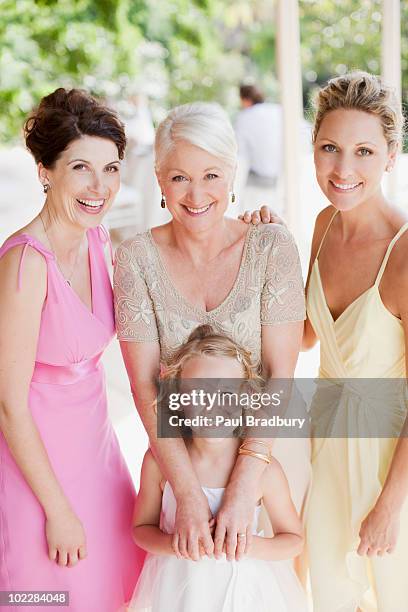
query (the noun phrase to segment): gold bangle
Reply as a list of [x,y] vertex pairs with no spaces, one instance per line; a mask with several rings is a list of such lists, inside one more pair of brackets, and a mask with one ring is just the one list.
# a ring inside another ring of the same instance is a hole
[[239,448],[246,448],[244,447],[250,444],[258,444],[263,446],[267,448],[268,452],[269,455],[270,453],[270,445],[260,440],[254,439],[250,439],[252,440],[246,440],[241,444]]
[[[257,453],[263,456],[267,456],[270,464],[272,460],[272,456],[269,445],[267,443],[260,441],[252,440],[254,441],[244,441],[240,446],[238,451],[242,450],[249,451],[253,453]],[[252,449],[254,448],[246,448],[247,445],[252,443],[256,444],[258,443],[266,447],[267,449],[267,453],[257,452],[259,451]]]
[[255,458],[257,458],[269,464],[271,463],[271,460],[269,456],[265,454],[259,453],[246,449],[239,448],[238,453],[240,455],[244,455],[251,456]]

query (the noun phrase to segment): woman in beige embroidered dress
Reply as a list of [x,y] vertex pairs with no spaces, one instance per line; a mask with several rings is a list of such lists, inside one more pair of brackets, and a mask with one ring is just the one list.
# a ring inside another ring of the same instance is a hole
[[[250,529],[257,482],[266,464],[255,457],[240,455],[233,469],[217,519],[214,541],[211,536],[209,521],[211,517],[208,505],[194,473],[183,441],[179,439],[157,439],[156,418],[151,406],[155,396],[154,382],[159,372],[161,362],[165,362],[198,325],[208,323],[247,348],[268,377],[291,378],[297,361],[305,315],[304,292],[297,248],[289,231],[281,225],[250,226],[224,216],[229,202],[235,199],[232,188],[236,164],[236,144],[233,130],[224,112],[218,105],[196,103],[175,108],[159,126],[156,138],[156,172],[162,192],[162,206],[167,206],[173,218],[170,222],[127,240],[117,249],[114,279],[116,326],[135,401],[149,437],[152,448],[169,480],[177,500],[176,531],[172,542],[176,553],[187,558],[199,559],[199,542],[206,553],[220,555],[225,542],[228,558],[240,558],[251,543]],[[296,485],[295,502],[300,508],[308,480],[307,443],[297,440],[287,443],[300,446],[304,454],[301,467],[296,476],[302,483]],[[249,444],[253,451],[264,452],[264,447],[254,440]],[[285,447],[284,455],[292,456],[294,452]]]

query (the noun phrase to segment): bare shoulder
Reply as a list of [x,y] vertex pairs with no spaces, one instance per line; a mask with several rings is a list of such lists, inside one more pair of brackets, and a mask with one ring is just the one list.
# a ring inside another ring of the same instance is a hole
[[328,223],[334,214],[335,214],[336,210],[332,205],[328,205],[323,209],[319,212],[316,218],[315,226],[317,226],[324,225],[327,221]]
[[336,212],[336,210],[333,206],[329,205],[323,209],[319,212],[316,218],[314,230],[314,237],[321,238],[328,225]]
[[[399,285],[403,284],[406,287],[408,287],[408,227],[396,242],[391,252],[388,264],[389,272],[390,275],[397,280]],[[395,233],[396,235],[400,228],[407,223],[407,219],[403,222],[398,224],[400,226],[395,228]]]
[[[42,307],[46,299],[47,291],[47,263],[44,256],[33,248],[27,248],[24,255],[23,266],[21,260],[25,244],[11,247],[0,259],[0,299],[3,322],[9,332],[17,327],[20,332],[13,335],[13,341],[17,339],[20,333],[26,334],[26,340],[30,329],[35,329],[40,320]],[[3,327],[3,333],[7,330]]]
[[408,221],[408,216],[406,211],[396,206],[391,206],[389,210],[388,217],[388,221],[393,229],[393,233],[396,234]]
[[8,237],[8,239],[12,238],[19,235],[26,234],[27,234],[41,241],[41,237],[38,233],[38,225],[36,221],[36,219],[31,220],[31,221],[21,228],[20,228]]
[[[29,285],[38,286],[40,285],[39,281],[46,278],[47,264],[43,255],[33,248],[27,248],[24,258],[24,265],[22,271],[23,276]],[[0,258],[0,282],[7,284],[9,280],[14,283],[19,271],[21,259],[25,245],[21,244],[9,248],[7,252]]]
[[159,245],[167,246],[172,244],[172,223],[171,221],[162,225],[153,227],[149,230],[155,242]]
[[336,210],[333,206],[329,205],[320,211],[316,217],[313,235],[312,242],[312,260],[315,257],[320,244],[324,234],[331,220],[336,212]]

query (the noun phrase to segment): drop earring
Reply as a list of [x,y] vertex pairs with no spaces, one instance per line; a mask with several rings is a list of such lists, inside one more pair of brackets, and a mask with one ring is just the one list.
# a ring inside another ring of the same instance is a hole
[[166,199],[164,194],[162,192],[161,203],[161,207],[163,210],[166,206]]
[[47,194],[50,188],[51,187],[49,183],[43,185],[43,190],[45,194]]
[[230,196],[230,200],[233,205],[236,201],[236,196],[234,192],[231,192]]

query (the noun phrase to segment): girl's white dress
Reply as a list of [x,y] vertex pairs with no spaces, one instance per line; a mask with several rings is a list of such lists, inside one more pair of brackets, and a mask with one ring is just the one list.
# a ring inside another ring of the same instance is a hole
[[[240,561],[227,561],[225,555],[220,559],[204,557],[198,562],[178,558],[174,556],[148,554],[131,601],[128,606],[128,611],[147,612],[251,612],[302,612],[307,610],[305,594],[294,572],[290,561],[271,562],[246,558]],[[173,533],[176,509],[176,501],[170,484],[166,482],[163,492],[160,526],[163,532]],[[213,515],[217,514],[222,499],[224,488],[203,488]],[[257,534],[257,528],[260,506],[254,512],[253,534]]]

